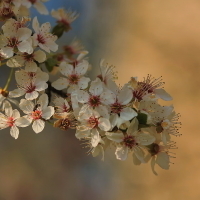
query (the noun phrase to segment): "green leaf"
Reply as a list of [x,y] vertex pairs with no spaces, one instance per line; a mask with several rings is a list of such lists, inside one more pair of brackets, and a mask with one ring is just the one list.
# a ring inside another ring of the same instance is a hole
[[139,124],[146,125],[147,125],[147,120],[148,116],[146,114],[142,113],[138,113],[137,120],[138,118]]
[[56,64],[59,62],[53,58],[48,58],[45,62],[46,67],[49,72],[51,72]]

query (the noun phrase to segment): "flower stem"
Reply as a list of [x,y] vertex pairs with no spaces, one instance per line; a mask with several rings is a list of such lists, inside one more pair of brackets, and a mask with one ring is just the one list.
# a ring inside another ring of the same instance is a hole
[[8,77],[6,85],[5,85],[3,90],[7,90],[7,88],[8,88],[11,81],[14,70],[14,69],[13,67],[10,71],[9,77]]

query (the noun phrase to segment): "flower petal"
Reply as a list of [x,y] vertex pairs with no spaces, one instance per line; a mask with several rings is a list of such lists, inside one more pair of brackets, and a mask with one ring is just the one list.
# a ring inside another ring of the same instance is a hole
[[44,129],[45,125],[45,122],[43,120],[39,119],[37,120],[35,120],[32,125],[32,127],[35,133],[39,133],[40,132]]

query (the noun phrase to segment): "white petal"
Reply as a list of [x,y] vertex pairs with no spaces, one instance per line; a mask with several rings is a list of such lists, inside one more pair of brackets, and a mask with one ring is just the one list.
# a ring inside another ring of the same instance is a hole
[[91,85],[89,91],[92,95],[99,96],[103,91],[103,85],[99,78],[95,79],[97,80],[91,82]]
[[134,152],[133,155],[133,163],[136,165],[140,165],[141,163],[141,162],[137,157]]
[[156,96],[157,95],[162,99],[166,101],[171,101],[173,98],[163,89],[156,89],[155,92]]
[[17,139],[19,134],[19,130],[16,126],[12,126],[10,130],[10,132],[11,136],[15,138],[16,139]]
[[32,112],[34,108],[34,103],[33,102],[28,100],[22,99],[20,102],[19,106],[22,111],[26,114],[28,114]]
[[89,99],[90,96],[89,95],[86,91],[81,90],[77,92],[78,96],[77,94],[77,100],[81,103],[87,103]]
[[20,89],[16,89],[14,90],[9,92],[9,96],[12,98],[16,98],[24,95],[25,93],[25,91]]
[[38,33],[39,31],[39,23],[37,19],[37,17],[34,17],[33,21],[32,22],[32,26],[35,32]]
[[106,134],[105,134],[108,139],[118,143],[122,142],[124,140],[124,136],[122,132],[115,132],[117,133],[113,132],[106,132]]
[[130,135],[136,135],[134,133],[138,131],[138,127],[139,123],[137,119],[138,118],[134,118],[131,122],[130,126],[128,128],[127,133]]
[[37,9],[40,14],[48,15],[49,13],[47,9],[44,5],[45,4],[41,4],[43,3],[36,1],[38,2],[34,3],[34,7]]
[[90,130],[82,131],[77,130],[75,135],[77,139],[82,139],[87,137],[90,136]]
[[26,53],[31,54],[33,51],[33,49],[31,45],[28,41],[25,40],[21,42],[17,45],[19,51],[22,52],[28,52]]
[[92,129],[91,134],[92,140],[91,138],[91,143],[92,147],[96,147],[101,140],[101,138],[98,131],[96,130],[98,129]]
[[52,83],[52,87],[53,87],[58,90],[62,90],[68,87],[69,83],[68,79],[61,77],[60,78]]
[[118,146],[115,152],[116,158],[120,160],[126,160],[128,155],[128,148],[124,146]]
[[14,120],[20,117],[20,112],[16,109],[14,109],[12,113],[12,116]]
[[159,152],[157,155],[156,162],[162,169],[167,169],[165,170],[169,169],[169,155],[167,153],[163,152]]
[[141,148],[137,148],[137,147],[133,149],[136,156],[142,163],[145,163],[144,157],[144,153],[142,149]]
[[54,113],[54,108],[51,106],[49,106],[43,110],[42,113],[42,118],[46,119],[46,120],[50,119],[50,118]]
[[64,62],[61,62],[60,66],[59,64],[59,69],[62,74],[66,76],[71,76],[69,75],[73,74],[74,69],[73,66],[73,65],[67,63],[63,61]]
[[104,103],[105,105],[109,105],[112,104],[116,102],[116,95],[112,92],[108,90],[107,91],[102,93],[100,97],[103,104]]
[[40,132],[44,129],[45,123],[43,120],[39,119],[37,120],[35,120],[32,125],[32,127],[35,133],[39,133]]
[[46,53],[40,50],[39,50],[35,52],[34,53],[34,60],[35,60],[40,63],[44,62],[46,59]]
[[151,160],[151,166],[152,172],[156,175],[158,175],[155,170],[155,156],[153,156]]
[[25,98],[28,100],[32,100],[37,98],[39,94],[38,93],[37,91],[34,91],[30,93],[26,93]]
[[105,131],[109,131],[111,127],[109,120],[105,118],[101,118],[100,117],[98,126],[101,130]]
[[137,116],[138,115],[136,111],[131,108],[127,107],[123,109],[120,114],[120,118],[121,118],[126,121],[130,120]]
[[16,37],[18,37],[19,41],[21,41],[29,39],[32,33],[32,31],[28,28],[20,28],[17,30],[17,34]]
[[140,133],[137,137],[137,142],[142,145],[148,145],[152,144],[155,140],[155,137],[149,134],[144,133]]
[[125,87],[123,87],[121,91],[120,91],[118,96],[118,100],[122,105],[126,105],[131,101],[133,97],[133,93],[132,92],[129,88]]
[[22,117],[18,118],[15,122],[16,126],[21,127],[26,127],[30,125],[32,121],[30,118],[25,117]]
[[84,75],[87,71],[88,69],[89,64],[88,61],[84,60],[82,62],[78,64],[75,68],[75,73],[80,76]]
[[89,80],[90,82],[90,78],[86,77],[81,77],[79,80],[78,85],[80,89],[86,89],[88,86]]
[[36,72],[37,70],[37,64],[35,62],[31,61],[32,62],[26,62],[25,69],[27,72]]
[[42,109],[43,109],[47,107],[48,105],[48,95],[45,93],[41,95],[37,102],[38,105],[39,103]]

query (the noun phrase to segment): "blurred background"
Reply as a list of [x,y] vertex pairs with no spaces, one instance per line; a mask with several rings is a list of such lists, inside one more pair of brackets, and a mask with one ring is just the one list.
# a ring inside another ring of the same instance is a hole
[[[200,200],[200,148],[199,114],[200,94],[200,79],[200,2],[196,0],[171,0],[165,1],[125,0],[52,0],[46,3],[49,9],[63,7],[70,8],[79,12],[80,16],[72,25],[73,30],[64,36],[69,43],[75,36],[82,40],[84,46],[89,52],[89,60],[92,65],[94,74],[98,74],[99,59],[105,58],[108,63],[115,65],[119,73],[119,83],[123,84],[129,80],[130,76],[137,76],[142,80],[148,73],[156,77],[163,76],[165,83],[165,89],[174,97],[173,104],[176,111],[181,113],[182,128],[180,132],[184,135],[179,138],[175,138],[178,148],[175,152],[177,157],[171,161],[175,162],[168,171],[156,168],[159,175],[155,176],[151,171],[149,163],[138,167],[133,164],[131,157],[126,162],[116,161],[113,149],[107,152],[104,163],[100,157],[94,158],[86,153],[87,151],[74,136],[74,132],[66,132],[57,130],[47,125],[44,132],[37,135],[29,128],[21,129],[19,140],[14,140],[9,134],[8,130],[1,131],[0,144],[0,200],[85,200],[89,199],[102,200],[119,200],[123,199],[130,200],[134,199],[145,200],[166,200],[185,199]],[[34,9],[32,15],[38,15],[40,22],[53,21],[53,19],[39,15]],[[0,71],[0,83],[4,84],[7,72]]]

